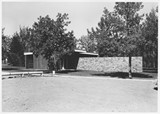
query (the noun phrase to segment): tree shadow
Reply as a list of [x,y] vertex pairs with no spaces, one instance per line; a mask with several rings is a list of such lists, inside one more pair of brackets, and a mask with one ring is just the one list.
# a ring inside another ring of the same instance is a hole
[[[67,74],[71,76],[94,76],[92,74],[102,74],[103,72],[92,71],[86,70],[72,70],[68,69],[70,70],[62,70],[55,73],[58,74]],[[95,76],[96,76],[97,75],[95,75]]]
[[138,78],[153,78],[153,76],[149,74],[139,73],[132,73],[132,76]]
[[[129,77],[129,76],[128,72],[100,72],[96,71],[80,70],[74,70],[71,69],[67,70],[61,70],[56,72],[56,74],[62,75],[60,74],[66,74],[72,76],[92,76],[107,77],[117,78],[128,79]],[[154,73],[146,73],[140,72],[142,73],[132,73],[132,78],[140,78],[138,79],[142,78],[141,79],[145,78],[149,79],[153,78],[157,78],[156,74]]]
[[66,74],[74,72],[78,72],[77,71],[73,69],[74,70],[67,69],[65,70],[56,71],[56,73],[61,74]]
[[124,79],[128,77],[128,73],[126,72],[106,72],[102,74],[91,74],[94,76],[99,76],[112,77],[123,78]]
[[[106,72],[102,74],[91,74],[94,76],[103,76],[107,77],[120,78],[124,79],[129,78],[129,76],[128,72]],[[132,73],[132,78],[153,78],[153,76],[148,74],[140,73]]]

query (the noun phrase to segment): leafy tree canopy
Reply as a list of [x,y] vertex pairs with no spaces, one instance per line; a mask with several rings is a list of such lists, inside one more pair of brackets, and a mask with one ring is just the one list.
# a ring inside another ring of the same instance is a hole
[[[68,32],[66,28],[70,23],[70,21],[68,21],[68,14],[65,13],[63,14],[58,13],[55,20],[50,18],[48,15],[44,17],[39,16],[38,21],[33,24],[33,29],[32,31],[33,37],[31,38],[33,49],[34,54],[39,55],[43,55],[49,62],[47,63],[51,64],[49,66],[52,70],[54,67],[57,71],[57,69],[56,65],[58,60],[62,58],[64,54],[68,53],[74,49],[75,45],[75,38],[73,34],[73,31],[69,32],[71,31]],[[53,68],[50,67],[52,66]]]
[[9,52],[10,49],[9,46],[10,48],[11,38],[5,35],[4,36],[4,32],[5,28],[2,28],[2,60],[8,59],[7,58],[7,56]]
[[142,46],[139,48],[143,51],[142,52],[145,62],[146,60],[145,65],[145,66],[152,67],[150,66],[157,68],[158,58],[158,6],[156,9],[152,9],[150,13],[148,14],[146,14],[146,18],[143,24],[142,32],[142,36],[145,38],[143,46]]
[[126,42],[123,43],[125,43],[124,48],[122,46],[122,51],[123,49],[125,53],[126,51],[126,54],[131,55],[129,54],[133,54],[133,52],[136,48],[137,44],[137,42],[136,42],[138,38],[139,38],[141,34],[140,33],[140,22],[142,19],[143,15],[139,15],[138,11],[140,11],[143,7],[142,3],[140,2],[116,2],[115,6],[114,9],[115,7],[115,12],[117,12],[121,17],[124,21],[123,20],[124,24],[124,31],[122,32],[126,33]]
[[83,36],[85,35],[81,36],[81,38],[76,41],[77,45],[77,48],[83,50],[87,51],[88,52],[96,52],[96,43],[95,45],[96,42],[89,37],[91,36],[86,35],[88,36]]

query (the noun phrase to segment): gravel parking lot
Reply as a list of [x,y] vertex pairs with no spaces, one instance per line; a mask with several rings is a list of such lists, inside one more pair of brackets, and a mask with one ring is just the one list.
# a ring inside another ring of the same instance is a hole
[[67,77],[59,76],[56,77],[34,77],[18,78],[8,79],[2,80],[2,111],[5,112],[34,112],[32,111],[39,112],[71,112],[69,111],[76,112],[95,112],[100,111],[105,112],[103,111],[112,112],[157,112],[158,92],[153,89],[154,85],[153,80],[149,80],[127,79],[119,79],[91,77],[78,77],[70,76],[72,77],[66,76]]

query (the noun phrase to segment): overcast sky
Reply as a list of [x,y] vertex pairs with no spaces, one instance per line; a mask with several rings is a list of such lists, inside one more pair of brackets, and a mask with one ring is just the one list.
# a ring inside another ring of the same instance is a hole
[[[48,15],[52,18],[55,19],[56,16],[58,12],[61,13],[68,13],[69,15],[69,19],[72,23],[68,26],[68,30],[73,30],[76,37],[76,38],[80,38],[82,35],[86,35],[87,33],[87,28],[89,29],[92,27],[96,27],[98,22],[100,21],[100,17],[102,16],[104,7],[106,7],[109,11],[113,11],[113,8],[115,3],[113,2],[66,2],[59,2],[61,3],[55,2],[2,2],[2,27],[6,27],[5,28],[4,34],[12,36],[16,31],[19,31],[19,27],[22,26],[26,26],[31,27],[35,21],[37,21],[38,16],[44,16]],[[143,2],[144,7],[141,11],[141,13],[149,13],[152,8],[156,8],[157,5],[158,7],[158,3],[147,2]]]

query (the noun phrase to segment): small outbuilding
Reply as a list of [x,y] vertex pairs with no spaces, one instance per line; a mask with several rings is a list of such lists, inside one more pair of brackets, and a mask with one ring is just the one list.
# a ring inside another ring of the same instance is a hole
[[[89,53],[85,51],[81,50],[74,50],[74,52],[72,54],[64,56],[62,60],[60,61],[59,65],[60,69],[77,69],[78,62],[80,57],[98,57],[98,54],[94,53]],[[24,53],[25,57],[25,68],[28,69],[41,69],[43,70],[48,69],[48,61],[40,55],[37,57],[32,53],[34,52],[26,52]]]

